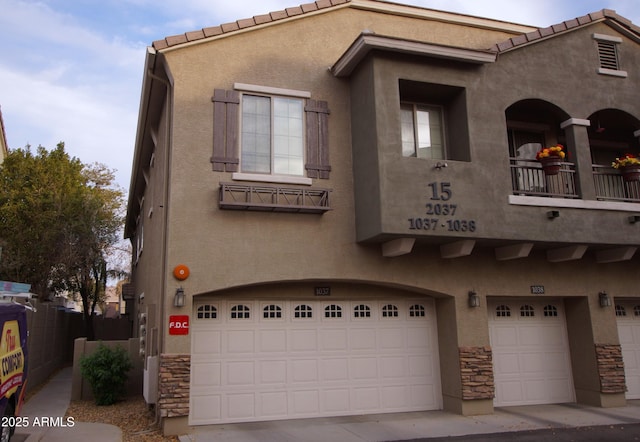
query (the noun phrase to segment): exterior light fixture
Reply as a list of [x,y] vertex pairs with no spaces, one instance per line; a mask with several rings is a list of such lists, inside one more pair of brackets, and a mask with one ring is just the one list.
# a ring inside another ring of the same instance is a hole
[[553,210],[546,212],[546,214],[548,219],[554,219],[559,217],[560,215],[559,211]]
[[610,307],[612,304],[611,299],[607,293],[605,292],[600,292],[599,295],[599,304],[601,308]]
[[475,308],[480,306],[480,298],[478,294],[474,291],[470,291],[468,294],[468,303],[469,307]]
[[177,307],[184,307],[185,303],[185,295],[183,287],[179,287],[176,291],[174,298],[174,306]]

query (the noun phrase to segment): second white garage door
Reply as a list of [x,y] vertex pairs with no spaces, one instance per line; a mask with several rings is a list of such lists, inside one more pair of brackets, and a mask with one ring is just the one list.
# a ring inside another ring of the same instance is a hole
[[561,301],[516,299],[489,302],[489,323],[490,339],[493,353],[495,390],[494,406],[506,406],[575,402],[565,316]]
[[246,300],[209,302],[197,305],[193,322],[191,380],[190,421],[191,425],[344,415],[441,409],[441,395],[435,314],[432,300],[395,299],[387,301],[378,300],[356,301],[302,301]]
[[616,316],[619,336],[624,364],[627,389],[626,399],[640,399],[640,301],[620,301],[616,300]]

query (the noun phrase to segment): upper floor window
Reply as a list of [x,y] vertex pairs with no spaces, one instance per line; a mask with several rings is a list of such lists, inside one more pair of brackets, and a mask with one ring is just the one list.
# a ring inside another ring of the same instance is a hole
[[406,157],[413,157],[437,160],[471,161],[470,150],[466,92],[464,88],[443,84],[399,79],[399,117],[402,155]]
[[261,96],[244,94],[242,98],[241,145],[241,171],[249,173],[259,173],[283,175],[296,175],[300,176],[304,175],[303,101],[299,98]]
[[408,157],[414,157],[434,159],[445,159],[445,154],[443,120],[443,109],[439,106],[422,105],[407,103],[401,104],[401,131],[403,156]]
[[328,126],[329,107],[326,101],[312,99],[310,92],[236,83],[233,90],[215,89],[212,99],[214,106],[213,153],[211,160],[215,172],[234,172],[233,179],[258,180],[292,182],[299,184],[311,184],[311,178],[328,179],[331,168],[329,163]]

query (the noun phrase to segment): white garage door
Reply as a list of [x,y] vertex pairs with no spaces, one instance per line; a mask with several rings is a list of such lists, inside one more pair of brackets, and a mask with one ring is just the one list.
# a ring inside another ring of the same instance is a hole
[[630,302],[632,301],[622,302],[616,301],[616,311],[617,323],[623,358],[627,388],[626,399],[640,399],[640,301]]
[[502,301],[492,301],[489,305],[489,323],[490,339],[493,353],[494,373],[496,393],[494,401],[494,406],[506,406],[571,402],[575,401],[565,317],[561,301],[544,300],[511,299]]
[[435,318],[433,302],[424,300],[395,300],[391,301],[294,301],[252,300],[209,302],[197,305],[193,320],[190,419],[191,425],[327,416],[441,409],[441,394]]

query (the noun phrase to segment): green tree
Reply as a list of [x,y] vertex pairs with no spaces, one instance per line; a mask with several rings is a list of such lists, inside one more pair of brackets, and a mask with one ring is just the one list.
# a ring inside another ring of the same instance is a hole
[[96,305],[104,295],[107,278],[107,256],[118,241],[123,219],[123,192],[114,185],[114,173],[101,164],[86,165],[65,152],[63,142],[50,152],[40,146],[35,154],[28,147],[11,151],[0,168],[0,241],[3,251],[0,261],[0,279],[31,283],[33,292],[47,300],[51,294],[66,292],[81,295],[87,336],[93,340],[92,318]]

